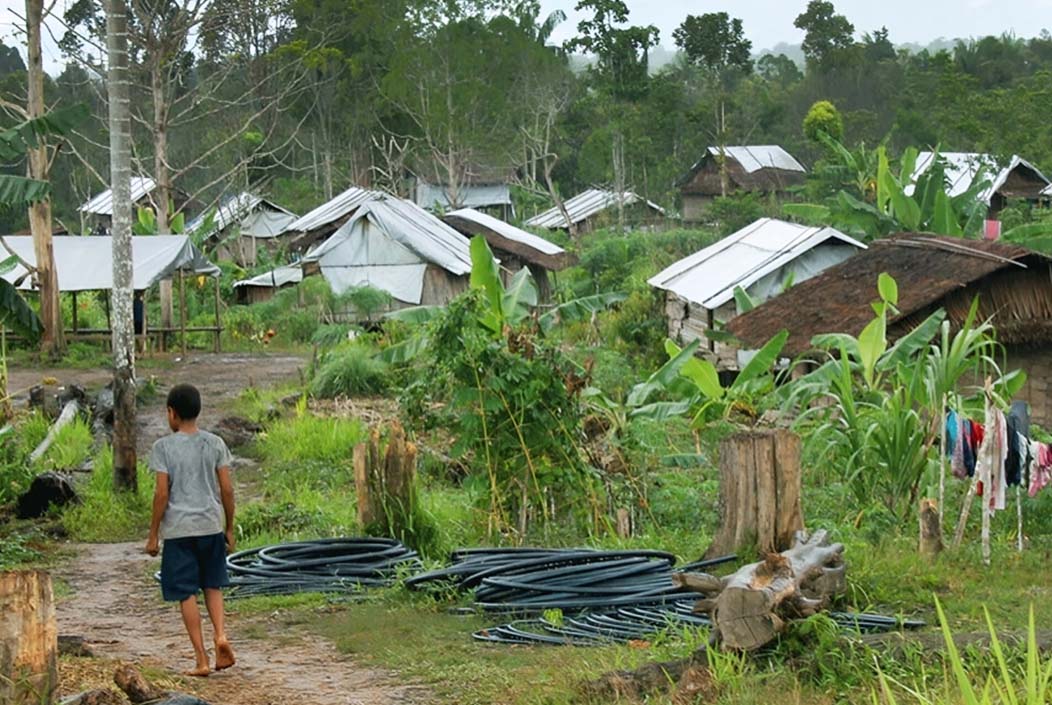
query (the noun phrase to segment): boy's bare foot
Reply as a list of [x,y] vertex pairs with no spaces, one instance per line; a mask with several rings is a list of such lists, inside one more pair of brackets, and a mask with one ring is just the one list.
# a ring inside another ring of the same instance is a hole
[[215,645],[216,652],[215,665],[215,671],[221,671],[227,669],[235,665],[236,661],[234,652],[229,642],[225,640],[221,641],[217,641]]
[[185,671],[183,675],[194,677],[204,678],[209,676],[211,671],[208,665],[198,666],[191,670]]

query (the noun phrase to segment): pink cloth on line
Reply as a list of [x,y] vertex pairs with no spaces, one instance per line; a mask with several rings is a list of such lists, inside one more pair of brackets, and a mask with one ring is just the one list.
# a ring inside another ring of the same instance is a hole
[[1042,443],[1035,443],[1034,461],[1031,463],[1030,472],[1031,482],[1028,490],[1028,494],[1032,499],[1052,481],[1052,448],[1046,444]]

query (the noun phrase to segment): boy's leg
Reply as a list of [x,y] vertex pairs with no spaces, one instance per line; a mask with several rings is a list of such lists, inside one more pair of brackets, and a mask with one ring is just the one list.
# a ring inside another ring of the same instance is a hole
[[208,658],[204,645],[201,617],[195,595],[180,602],[180,609],[183,621],[191,641],[195,653],[196,667],[191,671],[187,672],[187,675],[198,676],[207,676],[210,672]]
[[221,590],[213,588],[205,588],[204,593],[207,610],[213,626],[216,651],[216,661],[215,666],[216,670],[223,670],[234,665],[235,661],[235,656],[227,637],[225,630],[225,617],[223,596]]

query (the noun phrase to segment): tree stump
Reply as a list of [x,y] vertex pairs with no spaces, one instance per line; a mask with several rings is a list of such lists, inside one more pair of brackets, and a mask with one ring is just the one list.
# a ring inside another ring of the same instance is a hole
[[829,544],[827,532],[819,531],[810,537],[802,532],[798,533],[793,548],[781,553],[769,553],[764,561],[744,566],[732,575],[722,578],[700,574],[679,574],[674,577],[678,585],[707,595],[694,609],[710,613],[721,643],[728,648],[748,651],[758,649],[773,640],[785,627],[786,619],[810,616],[827,607],[830,598],[847,590],[842,544]]
[[42,571],[17,571],[0,573],[0,703],[7,705],[40,705],[52,702],[52,696],[57,683],[57,628],[50,574]]
[[417,448],[415,444],[407,440],[404,429],[398,421],[391,421],[387,435],[386,449],[383,445],[380,430],[377,426],[371,430],[369,441],[354,447],[353,462],[358,505],[358,519],[363,528],[379,530],[388,535],[398,538],[411,526],[415,498],[414,492],[417,457]]
[[933,558],[941,552],[943,548],[940,515],[936,501],[932,499],[923,499],[920,504],[919,519],[920,536],[919,543],[919,552],[922,557]]
[[782,551],[789,548],[796,532],[804,528],[800,499],[801,495],[800,438],[793,432],[783,429],[742,431],[723,440],[720,447],[720,489],[719,493],[720,527],[707,553],[708,557],[730,554],[755,544],[762,553]]

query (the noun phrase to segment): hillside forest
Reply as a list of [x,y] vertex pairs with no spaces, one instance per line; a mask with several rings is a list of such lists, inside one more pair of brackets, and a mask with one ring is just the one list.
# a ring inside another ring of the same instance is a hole
[[[899,50],[884,27],[856,27],[827,0],[802,1],[795,25],[805,32],[802,66],[783,54],[757,54],[742,23],[726,13],[687,16],[669,38],[617,0],[580,0],[585,16],[568,42],[553,46],[552,31],[566,20],[560,11],[543,16],[536,1],[330,0],[231,0],[221,3],[169,2],[161,11],[139,6],[131,20],[134,170],[158,180],[158,201],[166,196],[190,217],[247,187],[300,214],[354,183],[404,194],[410,174],[445,184],[455,197],[458,185],[494,172],[514,181],[519,215],[525,218],[549,206],[554,192],[566,198],[592,185],[625,186],[678,213],[676,182],[711,144],[778,144],[810,168],[828,155],[823,145],[806,135],[801,123],[815,101],[830,101],[838,113],[830,130],[847,145],[887,143],[893,155],[908,147],[1022,156],[1039,168],[1052,169],[1052,92],[1052,36],[1046,31],[1029,40],[1007,35],[958,40],[951,49]],[[54,215],[69,232],[84,232],[76,208],[108,182],[102,3],[97,0],[79,0],[46,21],[62,50],[66,67],[46,80],[44,95],[49,108],[87,102],[93,115],[66,138],[51,167]],[[0,66],[0,93],[10,106],[25,105],[25,67],[16,49],[6,46]],[[3,215],[0,232],[21,232],[28,224],[18,208]],[[663,44],[677,47],[674,59],[654,70],[647,58]],[[5,121],[17,124],[18,112],[7,109]]]

